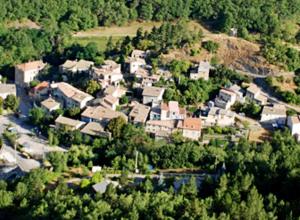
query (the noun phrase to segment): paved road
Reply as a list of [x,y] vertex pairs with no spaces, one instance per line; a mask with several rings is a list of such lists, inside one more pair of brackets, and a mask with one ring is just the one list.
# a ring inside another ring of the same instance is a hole
[[[276,94],[271,90],[267,84],[266,85],[265,78],[269,75],[262,75],[254,74],[250,72],[240,71],[236,71],[244,75],[250,76],[250,77],[254,78],[254,83],[260,88],[262,92],[260,93],[264,96],[267,97],[270,102],[284,105],[288,108],[293,109],[298,112],[300,112],[300,106],[292,105],[282,101],[277,97],[276,98]],[[291,76],[295,74],[291,72],[287,72],[286,74],[291,75]],[[278,75],[282,75],[282,73],[278,73]]]
[[274,93],[272,89],[269,88],[269,87],[263,78],[255,78],[254,83],[260,88],[262,92],[260,93],[264,96],[267,97],[269,101],[275,103],[284,105],[288,108],[293,109],[298,112],[300,112],[300,106],[292,105],[282,101],[278,98],[277,98],[275,93]]
[[28,172],[33,169],[40,167],[40,163],[38,161],[31,159],[29,159],[22,157],[20,153],[12,148],[13,147],[8,146],[5,144],[4,143],[2,151],[4,151],[11,154],[12,155],[16,158],[16,162],[20,169],[26,172]]
[[[57,147],[50,147],[45,140],[42,139],[35,136],[31,130],[33,127],[25,123],[24,119],[20,119],[13,116],[0,116],[0,134],[4,132],[8,125],[10,125],[16,129],[16,133],[20,135],[20,138],[17,140],[24,146],[24,150],[33,155],[43,155],[45,151],[45,153],[52,151],[66,151],[65,149]],[[17,163],[22,170],[26,172],[30,171],[30,170],[35,168],[40,167],[40,163],[36,160],[24,158],[19,152],[14,150],[12,147],[5,143],[2,150],[2,155],[6,154],[7,158],[16,157]]]
[[17,87],[17,95],[20,99],[20,104],[19,108],[21,112],[21,114],[25,115],[27,116],[29,112],[29,111],[32,107],[31,101],[29,97],[26,93],[24,89],[20,87]]
[[9,125],[13,126],[16,130],[17,133],[22,134],[32,134],[31,129],[34,127],[29,125],[24,121],[27,119],[19,119],[11,115],[7,115],[7,116],[0,115],[0,133],[3,133],[7,127]]

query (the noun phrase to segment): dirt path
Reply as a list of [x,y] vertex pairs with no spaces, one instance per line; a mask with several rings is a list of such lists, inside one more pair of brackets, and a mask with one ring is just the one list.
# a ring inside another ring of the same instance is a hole
[[14,28],[18,29],[22,28],[33,29],[41,29],[41,26],[35,22],[32,21],[28,19],[23,20],[11,21],[5,25],[9,28]]

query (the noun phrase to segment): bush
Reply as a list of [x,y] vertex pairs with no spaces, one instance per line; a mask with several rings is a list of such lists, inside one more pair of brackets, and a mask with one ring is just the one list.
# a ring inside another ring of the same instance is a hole
[[120,99],[120,103],[121,105],[126,104],[128,104],[129,100],[129,98],[128,97],[124,95],[124,97],[123,95]]
[[90,185],[90,180],[88,179],[83,179],[81,182],[80,186],[81,188],[85,188]]
[[211,41],[207,41],[202,43],[202,47],[211,53],[216,53],[219,47],[219,44],[215,42]]

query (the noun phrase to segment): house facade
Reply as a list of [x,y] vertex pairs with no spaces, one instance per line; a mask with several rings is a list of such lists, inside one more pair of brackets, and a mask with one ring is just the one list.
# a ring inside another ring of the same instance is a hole
[[146,122],[145,132],[150,133],[156,136],[159,135],[159,136],[163,134],[167,136],[171,135],[176,129],[177,127],[177,120],[167,120],[163,121],[159,120],[150,120]]
[[23,87],[28,86],[29,86],[29,83],[35,79],[40,72],[41,71],[45,68],[46,64],[42,62],[44,61],[38,60],[39,61],[34,61],[17,65],[15,67],[15,84]]
[[227,89],[224,88],[219,91],[219,95],[215,98],[215,106],[227,110],[236,102],[237,98],[237,97],[236,93],[228,89]]
[[288,116],[287,121],[287,126],[288,126],[290,130],[292,135],[295,136],[295,134],[298,138],[300,135],[300,120],[299,115],[295,115],[297,116]]
[[153,107],[159,105],[163,99],[163,95],[165,90],[164,88],[154,87],[145,87],[143,90],[142,97],[143,95],[143,104],[151,104]]
[[235,118],[236,114],[233,112],[232,111],[219,108],[215,107],[213,107],[209,109],[207,116],[203,117],[201,117],[203,121],[203,125],[207,127],[214,126],[216,125],[222,127],[231,126],[235,124]]
[[186,109],[184,108],[179,107],[179,103],[176,101],[170,101],[167,103],[162,103],[160,107],[161,111],[160,119],[163,120],[171,120],[175,119],[179,120],[180,119],[184,119],[186,116]]
[[69,84],[64,82],[60,82],[60,83],[51,84],[52,92],[53,96],[62,102],[64,107],[69,108],[74,107],[78,107],[82,110],[86,106],[88,102],[94,99],[94,97],[86,93],[81,91]]
[[185,118],[184,120],[180,121],[179,121],[178,125],[178,129],[182,130],[182,133],[183,137],[188,138],[194,140],[198,140],[201,136],[201,119],[199,118]]
[[120,86],[108,86],[104,91],[104,95],[110,95],[116,98],[120,98],[126,94],[126,89]]
[[204,80],[209,80],[209,74],[211,67],[210,63],[206,61],[201,61],[196,67],[192,68],[192,70],[190,72],[190,79],[195,80],[203,79]]
[[119,99],[114,97],[115,96],[109,95],[105,95],[107,96],[103,97],[100,103],[103,107],[108,108],[112,108],[110,109],[116,110],[116,109],[119,104]]
[[100,82],[102,86],[102,88],[106,88],[108,86],[112,85],[117,86],[123,79],[123,75],[121,71],[121,65],[111,60],[105,60],[103,65],[102,65],[99,67],[93,67],[90,72],[91,77],[95,80],[96,80]]
[[128,120],[127,116],[123,113],[121,112],[115,111],[109,108],[106,108],[102,106],[90,107],[89,105],[81,115],[82,122],[83,121],[88,123],[91,122],[97,122],[104,126],[108,124],[109,121],[114,118],[120,117],[124,118],[124,120],[128,121]]
[[129,114],[129,121],[133,123],[134,124],[139,125],[143,125],[145,124],[149,114],[151,108],[148,106],[137,103],[134,103],[134,105],[132,109]]
[[39,101],[43,99],[43,98],[48,96],[50,91],[50,86],[49,82],[43,81],[45,82],[42,82],[37,85],[30,90],[29,94],[34,100]]
[[111,138],[111,133],[104,130],[104,128],[100,123],[94,122],[89,122],[81,129],[81,133],[87,135],[94,137],[104,137]]
[[254,102],[259,105],[263,105],[267,104],[267,99],[268,101],[267,97],[263,96],[261,93],[261,92],[260,88],[255,85],[256,84],[251,83],[247,89],[246,92],[246,99],[247,99]]
[[76,120],[62,116],[58,116],[58,117],[55,121],[56,128],[59,129],[63,129],[71,131],[77,130],[81,128],[85,123],[81,121]]
[[281,126],[286,124],[286,118],[287,120],[286,111],[286,107],[283,105],[275,104],[271,106],[264,106],[263,110],[261,114],[261,118],[260,122],[267,124],[271,124],[273,125],[275,124]]
[[90,68],[91,69],[93,65],[94,67],[94,62],[81,59],[82,60],[76,61],[78,60],[66,60],[64,64],[60,65],[59,70],[60,68],[60,72],[65,73],[70,73],[85,72],[89,72]]
[[41,102],[41,107],[48,112],[50,112],[60,109],[61,106],[59,102],[55,101],[54,99],[50,97],[50,98],[47,99]]

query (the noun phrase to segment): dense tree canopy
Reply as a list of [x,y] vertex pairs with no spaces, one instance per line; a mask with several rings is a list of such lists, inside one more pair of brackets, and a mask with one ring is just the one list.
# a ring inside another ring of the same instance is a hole
[[201,21],[210,21],[214,27],[227,32],[232,27],[258,32],[265,34],[274,34],[285,37],[289,37],[283,25],[285,20],[291,20],[294,18],[299,18],[299,12],[300,8],[298,0],[245,1],[231,0],[213,1],[215,0],[169,0],[165,1],[149,0],[144,1],[128,0],[71,0],[43,0],[25,1],[1,0],[0,4],[2,8],[0,15],[0,20],[15,20],[24,18],[28,18],[39,23],[63,28],[67,28],[75,31],[90,28],[99,25],[109,25],[114,24],[121,25],[129,21],[138,19],[163,21],[172,20],[179,18],[192,18]]
[[[209,168],[215,167],[216,175],[207,175],[201,182],[201,187],[196,187],[199,183],[195,177],[184,180],[186,184],[182,185],[177,188],[172,179],[157,182],[149,177],[138,183],[128,185],[126,175],[120,177],[121,188],[114,188],[110,185],[104,194],[100,195],[91,192],[91,184],[99,181],[103,178],[100,173],[96,173],[91,179],[83,179],[79,187],[70,188],[58,172],[64,171],[68,159],[68,165],[77,164],[92,159],[98,154],[102,154],[98,147],[97,153],[91,153],[91,148],[84,146],[74,146],[68,155],[63,156],[62,153],[51,153],[48,157],[55,169],[56,173],[42,169],[38,169],[21,178],[8,182],[0,181],[0,207],[1,217],[13,219],[93,219],[97,218],[108,219],[219,219],[297,219],[300,214],[299,209],[300,193],[298,189],[299,181],[299,145],[287,130],[282,132],[275,132],[271,140],[260,144],[256,144],[243,140],[238,143],[220,146],[212,144],[203,147],[191,142],[178,142],[158,148],[151,153],[152,161],[158,160],[162,167],[177,166],[189,166],[185,161],[198,167],[207,172]],[[131,143],[135,136],[142,137],[133,127],[124,129],[123,135],[128,138],[128,131],[132,137],[122,147],[126,147]],[[123,159],[121,157],[119,163],[124,163]],[[139,151],[143,151],[140,146]]]

